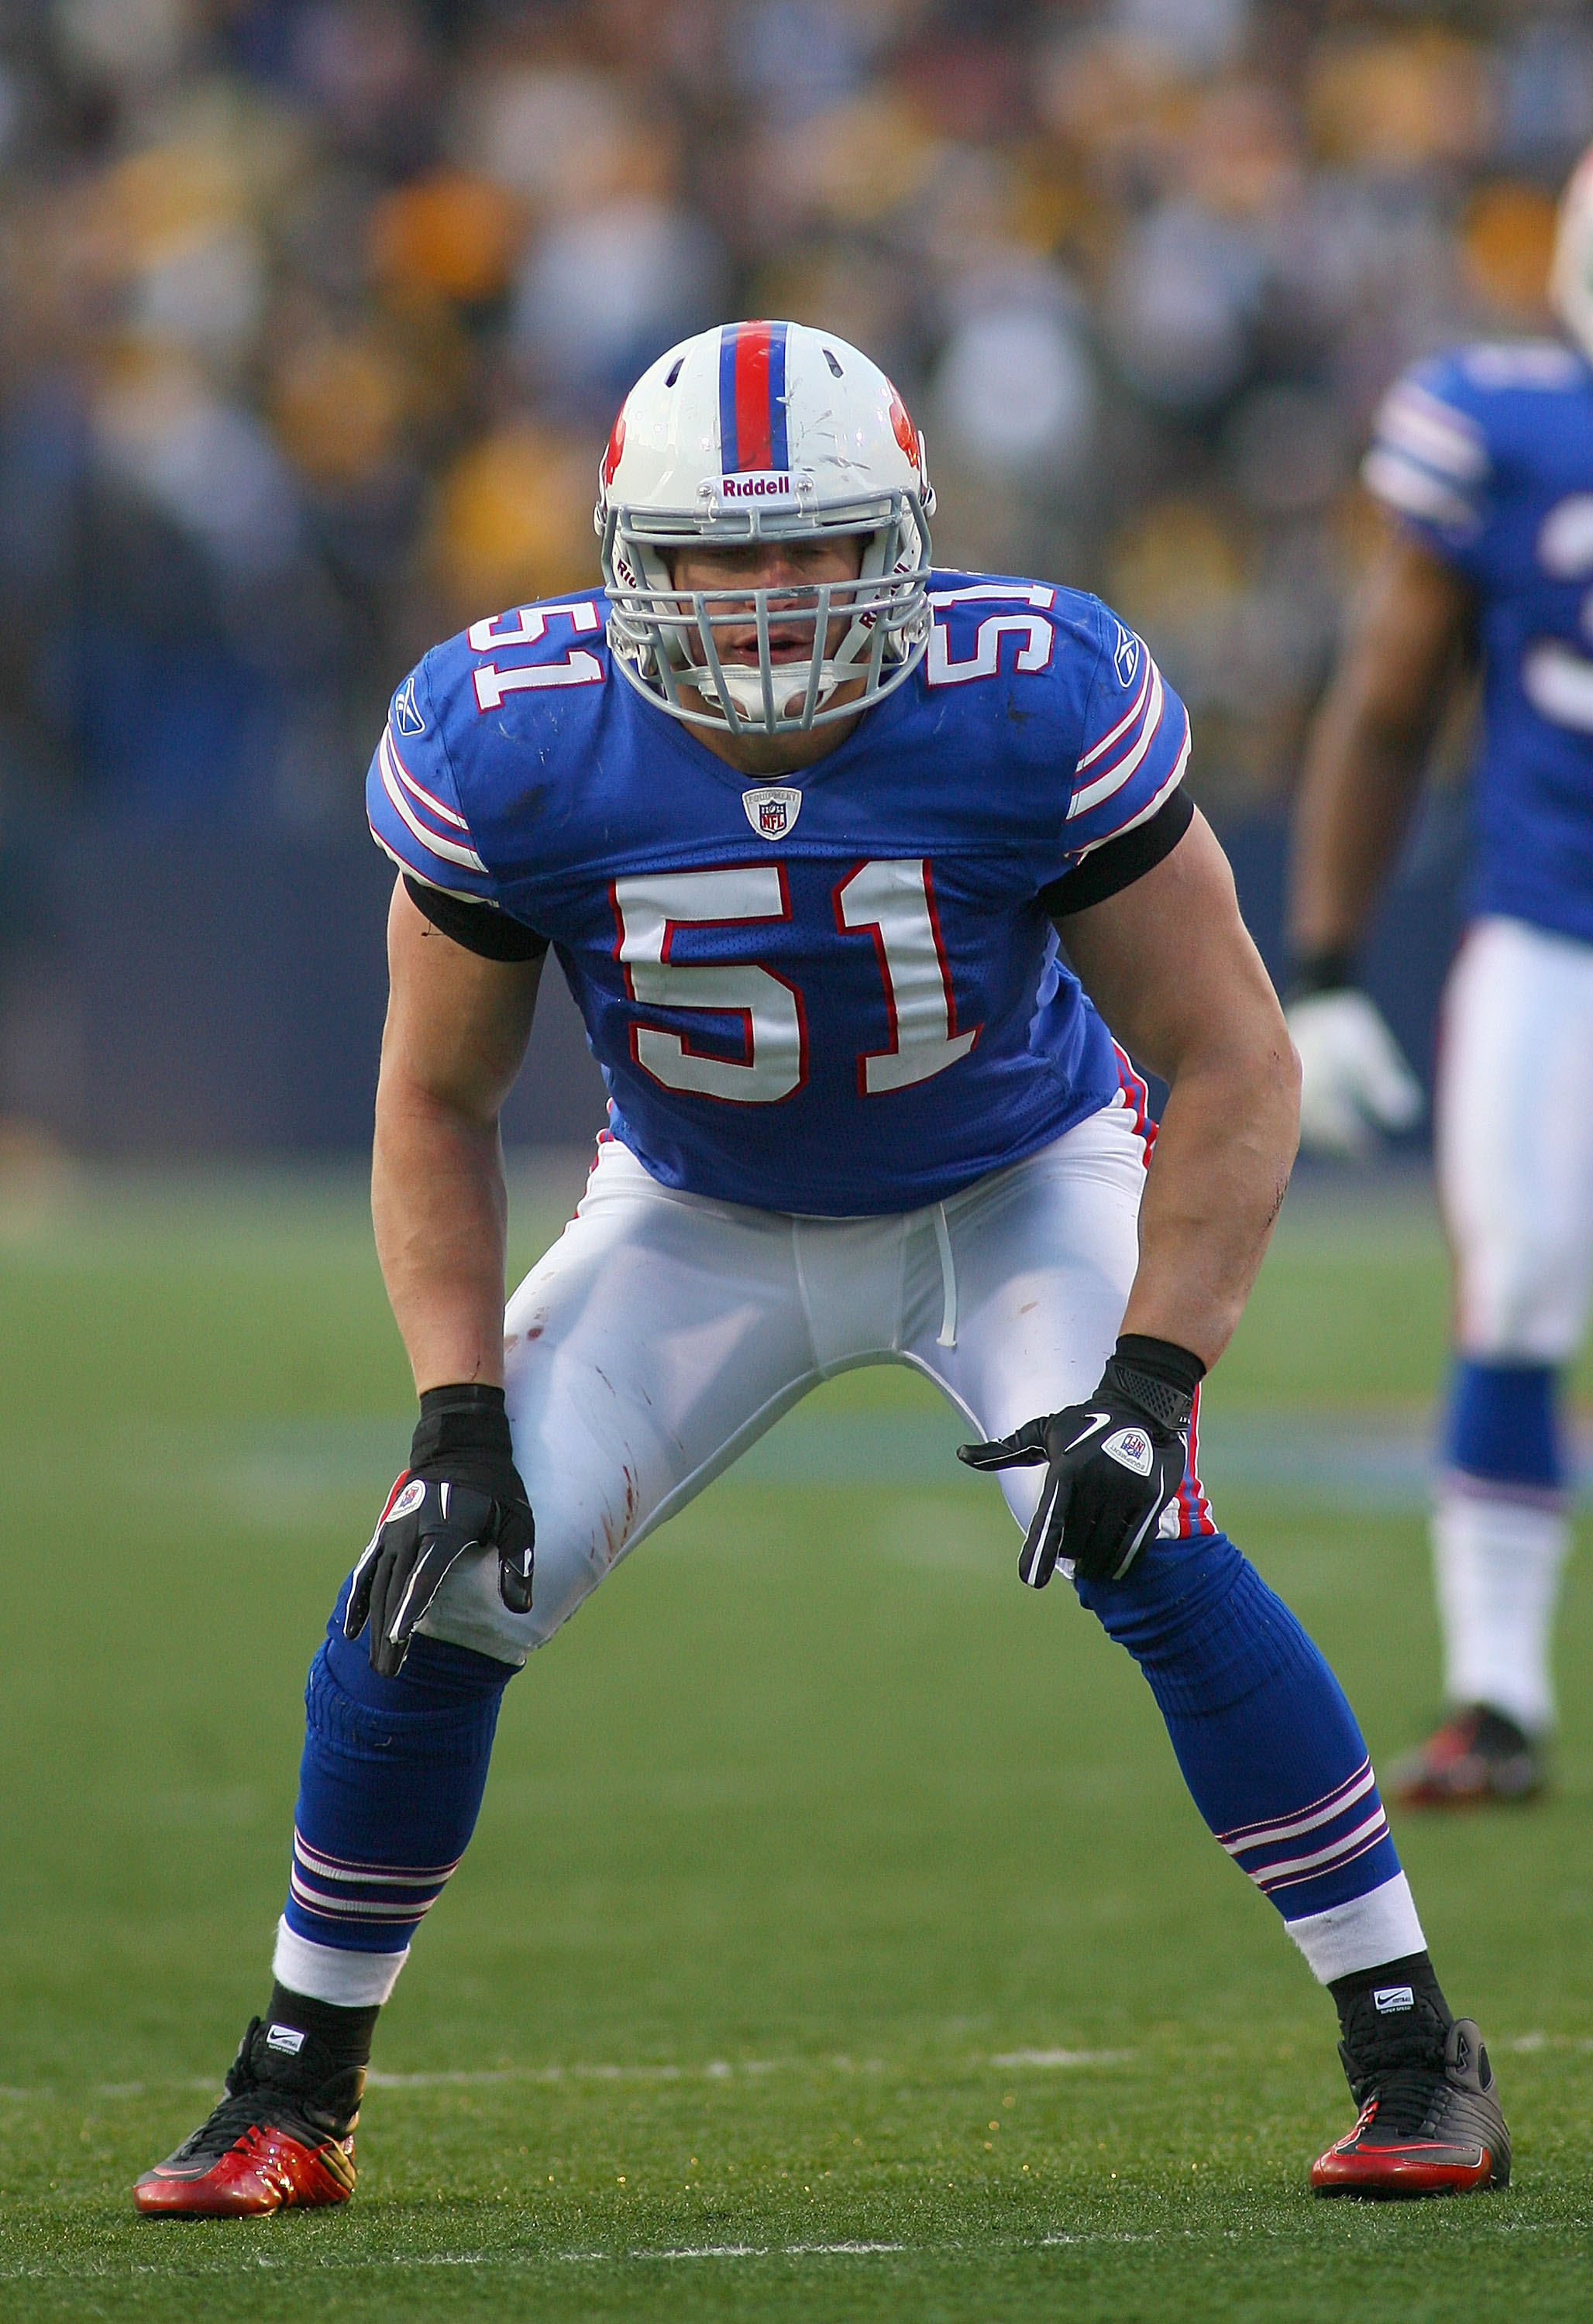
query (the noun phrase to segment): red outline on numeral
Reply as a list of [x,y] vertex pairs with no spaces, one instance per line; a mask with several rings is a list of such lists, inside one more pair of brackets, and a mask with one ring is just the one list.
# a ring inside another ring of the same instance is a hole
[[[794,1001],[799,1031],[799,1080],[778,1099],[726,1097],[713,1092],[683,1089],[664,1080],[644,1063],[638,1053],[638,1034],[645,1028],[679,1040],[682,1054],[703,1061],[736,1065],[751,1072],[755,1063],[752,1010],[728,1007],[709,1009],[696,1003],[679,1003],[678,1013],[702,1013],[741,1018],[743,1055],[739,1061],[716,1050],[694,1046],[692,1033],[653,1022],[633,1022],[629,1028],[629,1050],[637,1069],[671,1094],[731,1105],[779,1105],[801,1093],[809,1081],[810,1045],[805,1004],[801,990],[789,979],[761,962],[706,964],[702,965],[754,966],[789,992]],[[778,914],[674,920],[666,918],[660,964],[670,962],[674,935],[678,928],[747,927],[790,923],[792,917],[786,866],[745,858],[736,862],[692,867],[689,870],[625,875],[629,877],[674,879],[707,872],[773,868],[777,872],[782,908]],[[627,998],[634,1008],[668,1011],[667,1004],[640,1003],[635,994],[630,964],[622,959],[625,929],[615,878],[609,883],[609,902],[617,930],[613,956],[621,967]]]
[[[924,895],[947,1009],[948,1043],[959,1038],[964,1029],[959,1026],[955,994],[934,896],[931,860],[927,857],[916,859],[862,858],[831,890],[831,904],[838,932],[844,936],[867,934],[873,941],[884,998],[890,1039],[884,1050],[859,1054],[855,1067],[859,1097],[900,1094],[895,1091],[869,1092],[866,1067],[874,1058],[901,1054],[894,990],[880,920],[849,925],[842,916],[841,899],[844,890],[863,872],[876,863],[894,860],[915,860],[922,872]],[[966,1055],[972,1054],[984,1026],[972,1028],[972,1040]]]

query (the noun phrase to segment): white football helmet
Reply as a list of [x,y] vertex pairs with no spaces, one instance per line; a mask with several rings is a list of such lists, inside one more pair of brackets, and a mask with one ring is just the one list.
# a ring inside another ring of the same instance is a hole
[[[922,659],[929,635],[930,515],[935,507],[921,437],[891,381],[844,339],[791,322],[747,321],[712,328],[680,344],[653,364],[625,400],[601,466],[595,521],[611,608],[607,635],[618,669],[647,698],[682,721],[773,736],[854,714],[900,687]],[[694,546],[812,540],[830,535],[862,539],[861,577],[817,585],[685,590],[674,587],[671,553]],[[758,662],[723,662],[716,637],[755,619]],[[801,659],[774,661],[771,648],[771,615],[783,630],[811,625],[811,650]],[[861,678],[862,687],[836,704],[836,689]],[[842,617],[847,625],[831,652],[829,634]]]
[[1550,300],[1571,336],[1585,353],[1593,358],[1593,151],[1591,147],[1574,170],[1561,201],[1549,284]]

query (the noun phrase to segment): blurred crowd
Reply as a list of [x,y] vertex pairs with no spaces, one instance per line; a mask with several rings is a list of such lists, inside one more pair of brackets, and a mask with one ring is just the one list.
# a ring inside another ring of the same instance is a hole
[[351,816],[387,692],[426,644],[482,613],[595,577],[595,464],[625,387],[673,338],[736,313],[822,320],[885,364],[923,425],[940,498],[940,558],[1096,586],[1146,632],[1197,715],[1196,787],[1220,811],[1285,788],[1369,525],[1353,479],[1370,408],[1403,361],[1459,334],[1538,330],[1556,190],[1593,130],[1593,26],[1584,5],[1400,5],[1387,0],[0,0],[0,797],[315,823]]

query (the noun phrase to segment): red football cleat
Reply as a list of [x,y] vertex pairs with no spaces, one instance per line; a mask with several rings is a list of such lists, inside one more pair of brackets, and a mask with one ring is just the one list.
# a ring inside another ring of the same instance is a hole
[[134,2205],[145,2216],[229,2217],[259,2215],[292,2206],[314,2207],[347,2201],[356,2185],[354,2128],[365,2075],[359,2069],[315,2079],[315,2051],[301,2034],[297,2053],[272,2050],[271,2042],[285,2031],[253,2019],[226,2080],[225,2094],[206,2121],[169,2158],[143,2175],[134,2187]]
[[1327,2150],[1311,2167],[1311,2184],[1317,2194],[1400,2199],[1503,2189],[1510,2182],[1511,2144],[1487,2056],[1474,2021],[1459,2019],[1448,2028],[1441,2070],[1416,2064],[1396,2065],[1379,2074],[1372,2089],[1354,2088],[1361,2110],[1354,2129]]
[[1545,1778],[1542,1749],[1514,1721],[1485,1705],[1470,1705],[1459,1710],[1421,1746],[1397,1761],[1387,1782],[1388,1794],[1403,1806],[1422,1808],[1472,1805],[1490,1802],[1515,1803],[1532,1799],[1542,1789]]

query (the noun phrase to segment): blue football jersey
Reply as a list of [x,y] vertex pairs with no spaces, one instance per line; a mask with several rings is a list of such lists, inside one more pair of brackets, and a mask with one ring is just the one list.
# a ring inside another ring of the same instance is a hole
[[375,836],[403,870],[438,888],[496,908],[554,945],[610,1092],[610,1126],[661,1183],[738,1204],[822,1216],[902,1212],[940,1198],[1050,1141],[1109,1101],[1120,1086],[1117,1053],[1059,951],[1040,893],[1095,848],[1149,818],[1180,783],[1189,754],[1189,721],[1142,642],[1095,598],[1026,581],[948,573],[931,579],[931,643],[917,671],[814,766],[773,781],[743,778],[610,666],[601,594],[526,607],[479,623],[430,652],[396,694],[366,786]]
[[1593,943],[1593,370],[1581,355],[1555,341],[1471,346],[1412,368],[1385,398],[1363,471],[1367,484],[1432,551],[1464,573],[1477,593],[1484,668],[1484,724],[1474,776],[1471,908],[1507,915]]

